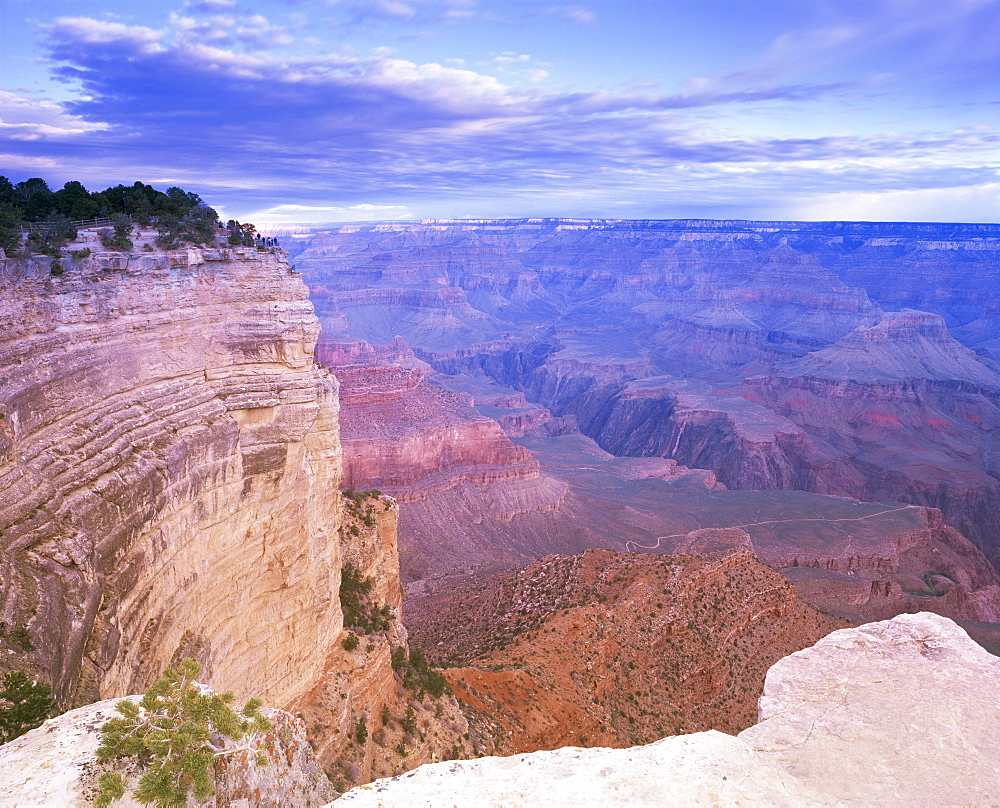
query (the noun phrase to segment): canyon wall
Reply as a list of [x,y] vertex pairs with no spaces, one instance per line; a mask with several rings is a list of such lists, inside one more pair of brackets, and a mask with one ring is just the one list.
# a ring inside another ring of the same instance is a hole
[[304,284],[278,251],[236,249],[194,249],[129,255],[102,253],[72,260],[63,274],[52,274],[46,258],[0,261],[0,580],[0,618],[12,629],[26,630],[30,643],[6,641],[20,655],[3,659],[3,665],[27,664],[43,672],[63,705],[143,691],[169,663],[190,655],[205,664],[205,681],[218,689],[262,696],[270,704],[285,707],[321,677],[327,652],[340,633],[339,455],[337,381],[312,363],[319,327]]

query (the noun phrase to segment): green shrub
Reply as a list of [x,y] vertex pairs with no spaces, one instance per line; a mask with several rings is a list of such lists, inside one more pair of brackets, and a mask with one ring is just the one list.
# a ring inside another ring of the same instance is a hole
[[360,641],[358,637],[354,632],[350,632],[346,638],[342,642],[343,648],[347,651],[354,651],[358,646]]
[[414,735],[417,729],[416,715],[413,706],[408,706],[405,714],[401,722],[401,726],[404,732]]
[[10,636],[13,641],[21,647],[23,651],[30,652],[35,650],[30,634],[26,626],[20,625],[14,627],[10,632]]
[[368,733],[366,719],[361,716],[356,725],[353,734],[354,740],[360,745],[364,745],[368,738]]
[[131,250],[134,245],[130,238],[132,227],[131,220],[126,216],[113,216],[113,230],[102,229],[98,233],[102,246],[108,249],[126,252]]
[[[213,792],[210,771],[215,760],[242,750],[255,751],[258,765],[266,765],[266,755],[258,749],[234,744],[248,734],[267,731],[272,725],[259,711],[260,699],[250,699],[238,714],[229,707],[234,698],[233,693],[213,694],[204,691],[195,680],[201,671],[201,664],[185,658],[176,669],[168,667],[161,678],[146,692],[139,703],[128,700],[120,700],[115,707],[120,716],[110,719],[100,728],[101,742],[96,754],[100,761],[111,761],[134,757],[146,768],[133,795],[137,801],[165,806],[184,805],[191,791],[197,801],[206,800]],[[102,776],[96,806],[105,807],[124,792],[124,781],[120,774],[110,772]]]
[[340,593],[341,608],[344,614],[344,625],[353,629],[359,634],[369,634],[388,630],[394,617],[391,607],[385,604],[378,604],[370,594],[374,583],[350,563],[345,563],[342,567]]
[[12,671],[4,674],[0,691],[0,744],[5,743],[40,725],[48,718],[55,706],[55,702],[51,697],[51,688],[47,684],[30,680],[28,675],[22,671]]

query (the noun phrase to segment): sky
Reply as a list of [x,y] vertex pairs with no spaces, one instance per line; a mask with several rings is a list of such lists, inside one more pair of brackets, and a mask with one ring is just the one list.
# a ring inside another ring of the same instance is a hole
[[54,188],[77,179],[93,190],[138,180],[163,189],[174,184],[199,194],[224,215],[265,225],[362,220],[509,217],[681,218],[1000,222],[1000,0],[448,0],[0,0],[0,173],[16,181],[40,175]]

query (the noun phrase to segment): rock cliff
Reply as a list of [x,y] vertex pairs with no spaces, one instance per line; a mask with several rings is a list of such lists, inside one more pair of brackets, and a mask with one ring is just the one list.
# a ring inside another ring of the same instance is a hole
[[[407,652],[396,540],[397,506],[388,498],[360,506],[341,497],[342,461],[337,380],[313,361],[319,329],[305,285],[280,250],[239,247],[109,254],[90,238],[91,255],[70,260],[60,275],[51,273],[48,258],[0,262],[0,548],[0,647],[0,669],[27,668],[51,683],[62,707],[145,690],[167,665],[191,656],[203,664],[206,684],[303,714],[320,763],[344,784],[369,780],[376,760],[393,758],[386,775],[462,748],[463,725],[456,708],[444,703],[437,716],[457,723],[433,746],[422,727],[403,752],[380,754],[356,739],[359,718],[375,718],[384,706],[402,717],[411,697],[391,664],[390,651]],[[346,648],[341,572],[347,562],[368,583],[371,608],[387,608],[388,625],[366,629],[354,649]]]
[[334,804],[338,806],[438,806],[443,792],[454,806],[602,806],[612,804],[643,806],[697,805],[994,804],[1000,789],[1000,769],[994,729],[1000,716],[1000,660],[976,646],[960,628],[945,618],[921,613],[831,633],[813,646],[780,660],[768,670],[757,723],[734,737],[714,731],[669,737],[649,745],[621,750],[568,747],[554,751],[425,766],[403,778],[372,783],[347,794]]
[[0,387],[3,391],[0,520],[3,588],[0,616],[10,626],[25,625],[36,649],[29,659],[44,670],[63,704],[141,691],[172,661],[191,655],[203,662],[208,684],[286,706],[321,676],[325,654],[341,631],[338,600],[340,452],[337,425],[337,383],[313,364],[312,352],[319,330],[305,286],[279,253],[239,247],[128,255],[99,253],[76,261],[60,276],[50,274],[46,261],[5,260],[0,268]]

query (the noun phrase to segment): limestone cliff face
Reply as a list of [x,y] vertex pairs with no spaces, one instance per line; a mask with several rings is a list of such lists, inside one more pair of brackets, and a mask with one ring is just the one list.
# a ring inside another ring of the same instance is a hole
[[47,261],[2,261],[0,270],[0,618],[13,627],[25,626],[36,649],[27,661],[44,671],[63,705],[140,692],[171,662],[190,655],[205,664],[205,680],[217,689],[262,696],[269,705],[286,706],[321,677],[327,652],[340,633],[339,460],[337,381],[313,364],[312,352],[320,329],[303,283],[279,253],[239,247],[128,255],[105,254],[74,260],[63,275],[52,276]]

